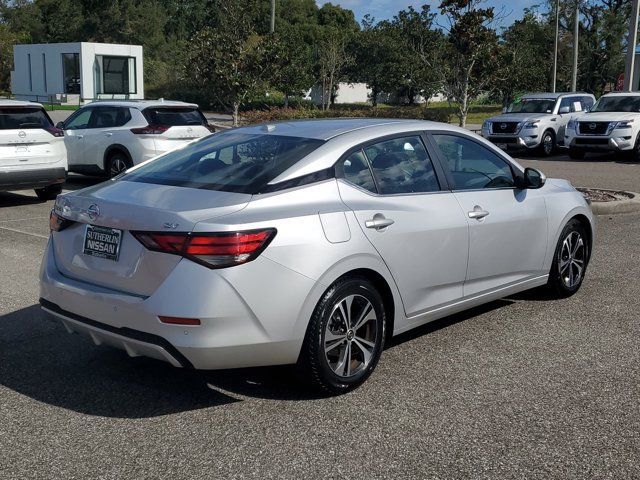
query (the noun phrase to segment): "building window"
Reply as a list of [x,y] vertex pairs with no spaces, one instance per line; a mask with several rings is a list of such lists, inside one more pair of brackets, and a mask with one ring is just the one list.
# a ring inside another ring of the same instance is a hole
[[106,56],[102,56],[99,60],[102,66],[102,87],[99,93],[125,95],[136,93],[136,72],[135,57]]
[[45,53],[42,53],[43,76],[44,93],[48,93],[47,78],[46,57]]
[[29,90],[32,91],[33,91],[32,75],[31,58],[31,54],[27,54],[28,66],[28,72],[29,86]]
[[79,55],[78,53],[62,53],[63,63],[63,70],[64,92],[68,94],[80,94],[81,88],[80,74]]

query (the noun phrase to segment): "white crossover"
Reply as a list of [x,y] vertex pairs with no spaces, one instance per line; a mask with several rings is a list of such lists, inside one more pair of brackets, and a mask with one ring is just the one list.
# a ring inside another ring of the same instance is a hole
[[616,152],[632,156],[636,160],[640,160],[640,92],[617,92],[603,95],[589,112],[572,119],[567,127],[565,137],[565,143],[569,148],[569,156],[574,159],[583,159],[586,152]]
[[41,268],[41,306],[73,332],[86,333],[96,342],[124,349],[131,356],[142,355],[164,360],[177,367],[214,369],[296,363],[303,378],[333,392],[344,392],[364,382],[376,365],[388,338],[430,321],[524,290],[544,285],[554,296],[568,296],[580,289],[593,245],[593,216],[585,199],[565,180],[546,179],[538,170],[522,167],[489,142],[465,130],[448,125],[422,121],[349,119],[291,122],[241,128],[218,133],[136,167],[107,182],[58,197],[51,218],[51,235]]
[[49,116],[41,104],[31,102],[8,100],[0,100],[0,191],[30,189],[34,189],[40,200],[52,200],[61,192],[61,186],[67,176],[67,157],[62,131],[54,126]]
[[506,109],[503,114],[486,120],[482,126],[482,135],[504,150],[537,150],[541,155],[550,156],[558,146],[564,146],[565,130],[572,117],[591,108],[595,101],[595,97],[591,94],[575,92],[573,93],[538,93],[524,95]]
[[215,130],[209,124],[197,105],[176,101],[152,100],[137,101],[132,100],[94,102],[82,107],[63,122],[59,122],[57,126],[63,130],[68,153],[69,171],[88,174],[114,176],[133,166],[166,152],[178,148],[195,139],[209,135]]

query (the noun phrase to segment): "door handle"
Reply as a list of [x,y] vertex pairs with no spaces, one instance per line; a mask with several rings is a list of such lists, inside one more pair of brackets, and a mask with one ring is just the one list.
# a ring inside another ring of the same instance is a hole
[[468,217],[474,219],[478,220],[482,220],[482,219],[490,214],[491,213],[487,211],[482,209],[482,207],[475,205],[473,209],[473,210],[468,212]]
[[83,135],[76,135],[77,140],[78,139],[82,139],[83,137]]
[[114,134],[110,132],[105,132],[105,135],[108,137],[112,136]]
[[384,215],[378,213],[374,215],[373,219],[367,220],[366,219],[365,224],[366,228],[372,228],[377,230],[381,230],[386,228],[395,223],[394,220],[384,217]]

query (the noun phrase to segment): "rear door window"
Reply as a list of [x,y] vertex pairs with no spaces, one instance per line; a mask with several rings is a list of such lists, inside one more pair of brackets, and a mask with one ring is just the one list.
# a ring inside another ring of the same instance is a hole
[[144,110],[143,113],[149,124],[176,126],[199,125],[207,125],[207,120],[199,109],[194,107],[152,107]]
[[257,194],[272,180],[324,143],[322,140],[275,135],[247,134],[229,132],[210,136],[168,153],[124,175],[122,180],[244,193]]
[[53,124],[49,117],[43,109],[39,107],[0,107],[0,130],[27,129],[36,129],[40,128],[44,129],[52,127]]
[[89,123],[89,128],[110,128],[123,126],[131,119],[131,115],[129,108],[119,107],[98,107],[93,109],[93,114]]

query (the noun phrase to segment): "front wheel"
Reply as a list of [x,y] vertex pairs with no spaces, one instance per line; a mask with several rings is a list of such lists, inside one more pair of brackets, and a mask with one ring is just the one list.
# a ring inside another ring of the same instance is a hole
[[62,184],[54,184],[46,187],[33,189],[35,192],[38,198],[42,201],[55,200],[57,196],[62,192]]
[[554,132],[552,130],[548,130],[544,132],[541,141],[540,148],[540,152],[545,156],[549,156],[553,154],[556,148],[556,141]]
[[560,298],[569,297],[578,291],[583,281],[590,256],[588,239],[586,230],[582,223],[575,219],[571,219],[564,228],[559,238],[556,248],[554,258],[547,285],[551,293]]
[[349,277],[339,280],[328,289],[316,307],[309,324],[298,363],[298,367],[303,379],[321,390],[340,394],[356,388],[366,380],[376,367],[384,346],[386,322],[384,305],[381,295],[370,281],[363,277]]

